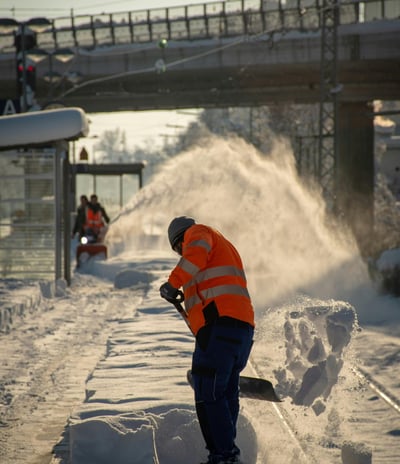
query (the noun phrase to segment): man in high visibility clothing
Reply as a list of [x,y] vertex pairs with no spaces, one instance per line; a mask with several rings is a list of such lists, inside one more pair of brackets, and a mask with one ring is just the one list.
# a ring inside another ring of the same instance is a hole
[[240,463],[240,451],[235,442],[237,421],[239,413],[239,376],[248,361],[253,341],[254,327],[254,312],[248,291],[242,261],[235,247],[218,231],[208,226],[196,223],[194,219],[186,216],[174,218],[167,229],[171,246],[181,257],[177,265],[172,271],[167,282],[160,287],[160,295],[168,301],[175,301],[182,287],[190,327],[196,338],[196,342],[192,360],[192,374],[194,383],[196,410],[200,426],[209,454],[207,464]]
[[103,206],[98,202],[98,198],[96,194],[92,194],[90,197],[90,201],[86,209],[86,221],[84,227],[84,233],[92,237],[94,242],[101,242],[104,234],[105,227],[110,221],[110,220]]

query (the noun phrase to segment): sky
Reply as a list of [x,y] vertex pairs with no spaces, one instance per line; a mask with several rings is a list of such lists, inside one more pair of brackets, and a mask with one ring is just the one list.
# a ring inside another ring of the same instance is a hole
[[[0,334],[1,355],[10,362],[0,366],[0,373],[8,372],[3,391],[15,399],[34,378],[10,380],[10,365],[32,338],[37,341],[28,356],[45,372],[47,359],[61,349],[80,353],[76,361],[80,366],[86,352],[95,343],[104,343],[101,354],[81,387],[86,399],[72,407],[68,420],[72,464],[183,464],[201,462],[206,456],[193,406],[193,393],[186,381],[186,371],[190,368],[193,338],[175,309],[159,297],[159,288],[179,258],[169,248],[166,233],[169,222],[176,215],[187,214],[220,230],[234,243],[242,256],[256,315],[255,341],[246,374],[270,379],[283,400],[280,405],[242,398],[238,440],[245,464],[317,462],[321,464],[339,464],[343,450],[353,455],[344,462],[351,464],[370,461],[358,459],[364,451],[373,453],[374,462],[398,463],[400,457],[398,443],[398,412],[391,411],[377,394],[368,389],[366,380],[355,374],[354,368],[361,368],[398,398],[400,394],[398,361],[400,324],[399,299],[379,294],[369,278],[366,266],[351,239],[327,223],[319,193],[307,190],[298,179],[288,149],[278,141],[269,158],[259,156],[255,149],[239,139],[210,138],[207,142],[170,160],[112,221],[106,236],[108,255],[87,260],[73,276],[70,289],[60,286],[58,296],[51,300],[51,310],[39,312],[26,311],[26,319],[16,323],[15,342]],[[77,384],[67,374],[66,365],[58,369],[52,363],[34,395],[25,395],[32,403],[42,393],[46,399],[30,407],[29,421],[18,421],[18,427],[0,427],[0,436],[15,429],[15,437],[8,436],[2,452],[12,457],[4,462],[30,464],[26,456],[34,456],[39,437],[46,436],[46,425],[53,417],[52,397],[62,385],[55,383],[58,377],[64,385]],[[104,325],[78,351],[80,337],[73,338],[76,317],[78,326],[95,327],[104,319]],[[1,281],[2,300],[14,282]],[[64,336],[68,342],[62,349],[59,344]],[[107,326],[111,332],[106,342]]]
[[103,113],[88,113],[87,116],[89,120],[89,133],[87,137],[81,138],[75,142],[76,158],[84,147],[89,155],[89,162],[98,162],[96,154],[96,145],[99,139],[105,131],[112,131],[118,129],[125,132],[126,140],[126,149],[133,151],[135,147],[162,146],[165,141],[171,142],[182,132],[186,129],[187,125],[196,120],[200,110],[196,109],[187,109],[189,110],[151,111]]

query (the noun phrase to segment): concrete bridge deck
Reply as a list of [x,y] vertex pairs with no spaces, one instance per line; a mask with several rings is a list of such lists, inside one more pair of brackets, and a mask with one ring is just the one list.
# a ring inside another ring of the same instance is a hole
[[[36,68],[37,80],[36,96],[41,106],[56,99],[68,106],[80,106],[88,112],[222,106],[252,106],[284,101],[303,103],[318,102],[320,97],[320,67],[321,57],[320,2],[316,0],[297,0],[290,2],[259,2],[255,0],[245,0],[214,3],[123,14],[57,19],[52,22],[52,30],[37,35],[38,46],[47,49],[51,55],[56,48],[70,46],[75,52],[75,59],[66,65],[51,59],[53,70],[70,77],[77,73],[83,78],[74,88],[66,79],[51,88],[44,78],[49,69],[49,60],[39,63]],[[358,1],[343,0],[340,4],[340,25],[338,29],[338,81],[341,85],[340,101],[400,100],[400,6],[390,0]],[[0,37],[3,52],[0,56],[0,99],[16,98],[16,64],[10,34]]]

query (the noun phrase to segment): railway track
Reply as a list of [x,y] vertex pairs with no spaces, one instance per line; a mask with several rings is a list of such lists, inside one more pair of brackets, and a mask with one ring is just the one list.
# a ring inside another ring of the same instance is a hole
[[[276,461],[284,455],[287,463],[333,464],[342,463],[342,448],[344,444],[354,445],[353,453],[371,454],[375,462],[392,464],[400,459],[399,445],[400,429],[400,400],[362,367],[349,366],[347,372],[352,374],[353,379],[347,379],[353,386],[338,387],[338,392],[333,393],[337,397],[331,402],[335,405],[327,409],[324,415],[316,416],[309,407],[292,405],[290,398],[284,399],[283,403],[264,403],[262,410],[259,405],[245,405],[244,409],[248,411],[252,418],[257,417],[255,423],[262,429],[259,433],[264,433],[265,441],[270,444],[269,429],[276,426],[270,419],[264,420],[260,419],[260,414],[266,414],[265,409],[271,410],[280,424],[280,431],[284,437],[273,437],[274,445],[272,449],[267,445],[259,451],[258,464],[266,464]],[[249,372],[260,377],[266,376],[253,360],[252,360],[249,364]],[[317,438],[318,430],[323,433]],[[316,431],[315,437],[311,435]],[[287,451],[291,454],[286,456]]]
[[[284,458],[286,463],[313,464],[317,464],[318,460],[313,455],[301,438],[298,428],[283,405],[279,403],[267,403],[261,404],[258,402],[246,401],[245,410],[250,415],[258,436],[265,435],[271,427],[271,413],[279,423],[279,428],[282,433],[274,437],[274,442],[275,446],[271,448],[271,440],[267,437],[263,446],[259,450],[257,464],[266,464],[270,462],[279,462],[278,459],[283,459],[283,455],[287,453]],[[250,360],[247,368],[252,375],[259,377],[265,377],[254,361]]]
[[353,372],[357,377],[365,382],[371,390],[375,393],[395,411],[400,414],[400,399],[397,398],[375,379],[363,369],[358,367],[353,367]]

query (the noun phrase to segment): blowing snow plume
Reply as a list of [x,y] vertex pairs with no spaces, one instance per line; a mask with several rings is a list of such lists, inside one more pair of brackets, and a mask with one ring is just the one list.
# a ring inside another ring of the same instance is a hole
[[255,306],[265,307],[300,292],[319,297],[343,298],[347,290],[352,290],[368,280],[367,273],[352,239],[334,232],[328,227],[323,201],[318,192],[312,192],[304,187],[297,177],[292,152],[283,142],[277,141],[270,156],[261,156],[254,147],[237,138],[226,139],[212,138],[203,145],[178,155],[162,166],[149,185],[145,186],[130,202],[112,224],[107,235],[107,243],[111,256],[125,255],[146,247],[169,250],[166,233],[169,222],[176,216],[187,215],[221,230],[237,247],[243,258],[249,282],[249,286]]

